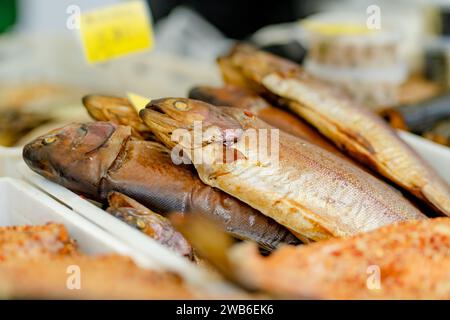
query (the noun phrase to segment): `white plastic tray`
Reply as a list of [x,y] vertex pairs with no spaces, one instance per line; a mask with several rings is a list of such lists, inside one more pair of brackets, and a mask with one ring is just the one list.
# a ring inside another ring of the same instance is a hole
[[221,278],[202,267],[193,263],[160,244],[151,238],[139,231],[135,229],[67,189],[40,176],[32,171],[22,162],[17,169],[21,176],[27,181],[63,204],[72,215],[78,214],[98,226],[102,231],[110,234],[124,244],[132,248],[150,260],[158,263],[162,268],[176,272],[192,283],[200,286],[213,293],[228,293],[237,292],[235,287],[223,281]]
[[[53,199],[42,191],[21,180],[10,178],[0,178],[0,226],[19,225],[29,225],[44,224],[48,222],[64,223],[72,238],[76,240],[82,252],[90,254],[116,253],[130,257],[141,267],[156,270],[168,270],[175,271],[191,284],[213,294],[225,294],[240,293],[238,289],[222,280],[217,276],[203,268],[195,265],[169,251],[162,247],[151,239],[92,205],[88,201],[84,200],[73,194],[75,200],[81,204],[80,209],[88,208],[84,215],[92,218],[100,223],[96,225],[72,210],[59,201]],[[30,180],[41,179],[50,187],[55,187],[64,193],[72,193],[66,189],[47,181],[31,171],[23,165],[23,170],[29,170],[32,176]],[[131,247],[127,242],[135,244],[142,240],[142,248]],[[123,238],[119,239],[113,235],[122,232]],[[102,218],[97,220],[92,215],[98,215]],[[122,241],[129,237],[133,241]],[[108,217],[113,218],[113,224],[109,221]],[[99,225],[105,227],[108,231],[103,230]],[[120,227],[124,227],[123,231]]]
[[159,268],[157,262],[139,253],[102,230],[98,227],[54,200],[42,192],[23,181],[11,178],[0,178],[0,226],[25,225],[33,225],[44,224],[48,222],[54,222],[63,224],[68,230],[72,238],[76,240],[82,252],[89,254],[117,253],[129,256],[135,260],[140,265],[144,267]]
[[418,153],[438,172],[440,176],[450,184],[450,148],[433,142],[416,135],[403,131],[398,130],[399,134],[401,138],[411,146]]

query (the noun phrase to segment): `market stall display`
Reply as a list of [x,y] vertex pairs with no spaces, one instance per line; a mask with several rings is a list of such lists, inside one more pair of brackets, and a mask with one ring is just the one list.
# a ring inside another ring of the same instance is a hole
[[[181,5],[153,20],[150,7],[142,0],[114,0],[108,5],[71,3],[61,20],[65,30],[29,32],[20,18],[11,32],[0,36],[0,299],[205,299],[450,299],[450,121],[450,101],[444,68],[436,73],[435,62],[444,67],[450,54],[442,35],[431,34],[420,10],[428,5],[396,6],[384,3],[367,7],[351,2],[339,9],[327,2],[289,10],[274,2],[269,5],[298,18],[294,21],[263,16],[272,23],[240,40],[227,38],[225,21],[238,28],[250,21],[208,20],[211,11]],[[434,36],[440,43],[438,61],[430,61],[428,40]],[[408,26],[397,19],[399,12],[408,16]],[[195,314],[184,306],[175,314]],[[218,14],[216,2],[208,8]],[[258,15],[255,5],[247,14]],[[28,6],[20,4],[20,16]]]

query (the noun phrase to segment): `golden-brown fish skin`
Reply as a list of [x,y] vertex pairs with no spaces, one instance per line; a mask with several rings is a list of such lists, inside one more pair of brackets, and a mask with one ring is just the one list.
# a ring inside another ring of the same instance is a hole
[[251,243],[234,246],[228,255],[236,276],[248,286],[287,298],[342,299],[450,299],[450,219],[446,217],[419,221],[410,221],[383,227],[368,233],[349,238],[331,240],[298,247],[284,247],[275,251],[268,257],[262,257]]
[[170,151],[161,144],[153,141],[132,140],[130,127],[117,125],[109,122],[96,122],[84,124],[70,124],[37,139],[24,147],[23,157],[27,165],[34,171],[50,180],[97,201],[105,202],[109,193],[116,191],[134,199],[146,207],[160,214],[175,212],[186,213],[195,212],[206,216],[215,221],[225,230],[238,239],[252,240],[260,244],[263,249],[271,250],[282,244],[299,244],[300,242],[289,230],[237,199],[221,191],[204,184],[190,166],[182,164],[174,165]]
[[97,121],[109,121],[119,125],[131,126],[133,136],[140,139],[148,139],[151,137],[151,133],[147,127],[140,118],[136,109],[127,98],[102,95],[91,95],[83,96],[82,102],[90,116]]
[[172,161],[170,151],[159,143],[147,141],[130,141],[124,151],[125,161],[118,161],[118,165],[112,167],[105,176],[102,185],[102,194],[107,194],[112,191],[124,193],[148,207],[161,214],[166,214],[174,212],[187,213],[193,212],[207,217],[219,224],[226,232],[239,239],[256,241],[263,248],[271,250],[283,243],[288,244],[299,244],[298,240],[285,228],[244,203],[221,191],[204,184],[190,166],[182,164],[176,166]]
[[302,72],[302,68],[297,64],[288,60],[280,58],[274,55],[260,51],[254,47],[244,44],[237,44],[227,55],[218,58],[218,64],[225,82],[237,86],[247,88],[260,94],[268,95],[272,98],[277,97],[261,84],[262,79],[267,75],[271,73],[279,73],[285,75],[295,75]]
[[[401,221],[426,218],[394,188],[377,179],[355,166],[317,146],[283,132],[279,132],[279,159],[278,163],[269,159],[264,162],[254,156],[261,152],[249,145],[244,137],[247,129],[266,129],[270,136],[278,132],[254,115],[236,108],[220,108],[195,100],[179,98],[153,100],[141,113],[143,120],[154,132],[156,136],[166,136],[162,141],[168,141],[175,127],[187,129],[192,128],[192,121],[203,121],[204,127],[213,132],[215,136],[208,135],[202,145],[203,162],[193,162],[203,182],[233,195],[306,239],[319,240],[328,238],[349,236],[375,229],[381,226]],[[236,155],[231,161],[223,161],[223,151]],[[188,155],[192,152],[190,145],[182,144],[183,149]],[[227,123],[233,131],[234,135],[227,134]],[[176,143],[172,141],[167,145],[172,146]],[[184,103],[183,111],[178,107]],[[236,128],[239,124],[241,134]]]
[[189,94],[189,98],[200,100],[218,106],[228,106],[241,108],[251,112],[267,123],[288,133],[306,140],[320,146],[329,151],[345,157],[335,146],[322,136],[312,127],[301,119],[283,110],[273,107],[264,99],[250,91],[243,88],[232,85],[228,85],[221,88],[217,88],[206,86],[198,86],[190,90]]
[[260,51],[236,50],[226,58],[253,86],[259,86],[260,90],[281,97],[287,106],[294,112],[311,124],[343,150],[358,160],[368,165],[379,173],[424,201],[441,214],[450,215],[450,186],[406,144],[397,135],[381,118],[361,106],[357,105],[340,92],[309,75],[298,66],[288,61]]

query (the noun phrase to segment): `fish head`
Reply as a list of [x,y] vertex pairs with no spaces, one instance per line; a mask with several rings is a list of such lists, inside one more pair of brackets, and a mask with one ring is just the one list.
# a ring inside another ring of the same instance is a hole
[[[219,58],[222,72],[227,65],[232,66],[227,69],[233,69],[240,74],[242,78],[246,79],[246,86],[258,91],[261,91],[255,83],[260,83],[263,78],[268,75],[275,72],[285,75],[297,74],[300,70],[300,68],[297,64],[285,59],[267,52],[262,51],[245,44],[238,44],[231,50],[229,54],[223,57]],[[236,76],[231,78],[233,79],[237,77]],[[227,75],[226,71],[224,74]]]
[[[152,100],[140,113],[142,119],[158,138],[162,142],[169,148],[173,148],[177,143],[175,135],[177,129],[183,129],[189,136],[191,142],[200,141],[202,145],[219,141],[228,144],[237,140],[242,134],[242,128],[239,122],[235,118],[220,110],[223,109],[201,101],[184,98],[164,98],[162,99]],[[202,135],[198,138],[192,136],[198,133]]]
[[136,109],[128,99],[119,97],[98,95],[85,95],[82,100],[84,106],[91,117],[97,121],[109,121],[119,125],[132,126],[132,135],[139,139],[152,139],[148,129],[144,123],[142,122]]
[[31,169],[50,180],[61,184],[76,192],[82,193],[96,198],[98,185],[101,179],[117,157],[123,146],[130,136],[130,127],[118,126],[109,122],[95,122],[93,123],[74,123],[52,131],[36,139],[25,146],[23,150],[23,157],[26,163]]
[[97,121],[109,121],[113,122],[117,124],[125,124],[121,121],[130,121],[139,120],[139,118],[136,110],[129,101],[128,99],[124,98],[116,97],[112,96],[92,95],[87,95],[83,97],[82,102],[87,111],[92,118]]

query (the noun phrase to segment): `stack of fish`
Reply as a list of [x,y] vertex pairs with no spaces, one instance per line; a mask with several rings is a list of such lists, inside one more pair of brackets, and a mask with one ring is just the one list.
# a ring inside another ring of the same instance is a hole
[[[128,210],[108,210],[125,221],[137,227],[182,255],[193,257],[185,238],[192,245],[194,253],[208,260],[228,277],[240,285],[278,296],[300,298],[450,298],[450,268],[435,271],[425,282],[415,277],[412,265],[426,264],[433,267],[450,264],[450,230],[447,218],[429,219],[438,215],[450,216],[450,187],[376,115],[358,106],[336,89],[314,78],[294,63],[244,45],[234,48],[231,53],[218,59],[227,86],[223,88],[197,87],[190,91],[190,98],[167,98],[152,100],[139,114],[128,100],[111,97],[89,96],[82,101],[96,122],[71,125],[55,130],[25,146],[23,156],[30,168],[47,178],[89,198],[105,203],[117,193],[130,198],[115,205]],[[249,144],[245,133],[250,130],[278,133],[278,161],[254,159],[263,143]],[[365,285],[366,266],[377,265],[390,284],[375,289]],[[197,232],[187,232],[180,220],[190,221],[195,215],[211,219],[220,230],[211,232],[215,228],[196,228]],[[234,238],[257,244],[270,257],[263,257],[247,243],[220,245],[221,231]],[[181,129],[194,141],[197,123],[201,124],[201,142],[192,144],[178,141],[174,138]],[[173,150],[191,163],[175,164]],[[184,238],[161,215],[169,215]],[[402,264],[393,272],[396,255],[402,257]],[[195,161],[195,152],[201,152],[202,161]],[[409,274],[396,280],[404,272]]]

